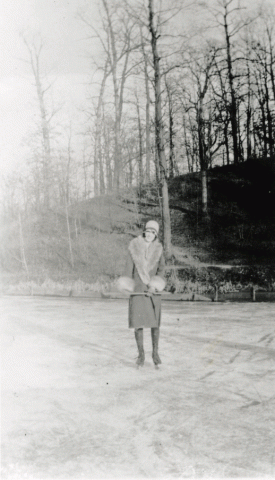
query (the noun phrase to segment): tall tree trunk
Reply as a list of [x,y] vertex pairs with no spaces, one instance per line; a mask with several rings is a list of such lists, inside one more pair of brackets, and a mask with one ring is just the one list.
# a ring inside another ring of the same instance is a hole
[[198,127],[199,149],[199,153],[201,172],[201,176],[202,198],[202,213],[207,216],[208,210],[208,204],[207,199],[208,201],[207,186],[207,162],[205,148],[205,143],[204,120],[202,99],[200,99],[199,104],[197,108],[197,121]]
[[[126,148],[127,152],[127,169],[125,173],[126,178],[127,182],[127,187],[131,187],[133,185],[134,175],[135,174],[134,169],[134,161],[135,155],[134,150],[135,146],[134,142],[129,142]],[[138,167],[137,176],[137,184],[139,184],[139,169]]]
[[230,117],[231,121],[233,144],[233,148],[234,162],[236,165],[239,161],[238,136],[237,114],[237,110],[236,95],[234,84],[234,79],[232,63],[231,50],[231,46],[230,37],[228,29],[227,16],[228,15],[227,10],[227,5],[225,5],[224,22],[224,26],[226,41],[227,60],[227,64],[229,83],[231,99],[230,110]]
[[94,195],[97,196],[105,187],[100,183],[104,181],[104,177],[102,174],[102,164],[99,163],[102,162],[102,158],[100,158],[101,154],[101,143],[102,121],[102,112],[103,98],[107,79],[109,74],[108,69],[109,60],[107,59],[105,63],[103,76],[100,88],[97,107],[96,112],[96,123],[95,138],[94,161]]
[[67,225],[68,239],[70,255],[70,262],[72,267],[74,267],[74,260],[72,246],[70,228],[70,223],[68,210],[68,206],[66,198],[65,199],[65,203],[66,221]]
[[84,180],[84,198],[86,201],[87,195],[87,176],[87,166],[86,157],[85,146],[83,146],[82,157],[82,164]]
[[268,130],[268,135],[269,153],[271,157],[273,154],[273,132],[272,117],[270,109],[270,105],[269,92],[267,76],[268,74],[267,69],[267,65],[265,65],[264,85],[265,89],[266,107],[267,126]]
[[229,165],[230,163],[229,147],[228,136],[228,126],[227,122],[225,122],[224,127],[224,136],[226,152],[226,164]]
[[44,96],[46,90],[43,90],[41,82],[40,65],[40,57],[43,46],[41,41],[37,47],[34,42],[30,45],[24,37],[24,42],[28,49],[30,56],[30,61],[32,69],[33,74],[35,79],[35,83],[38,99],[40,111],[41,121],[41,127],[43,143],[43,197],[44,195],[43,202],[45,208],[49,208],[50,204],[50,180],[49,175],[51,159],[50,131],[49,122],[48,120]]
[[270,68],[270,74],[272,89],[273,95],[273,99],[275,102],[275,84],[274,65],[274,55],[273,32],[274,32],[273,28],[270,29],[267,25],[266,29],[268,40],[269,48]]
[[160,59],[157,46],[158,35],[154,25],[154,11],[153,0],[149,0],[149,28],[151,35],[151,42],[153,58],[154,72],[155,109],[156,139],[157,157],[159,166],[160,174],[161,198],[163,228],[164,244],[164,249],[167,257],[171,257],[171,228],[170,217],[169,202],[168,187],[166,175],[166,162],[164,148],[163,128],[162,119],[161,89],[160,66]]
[[120,165],[121,161],[120,154],[120,127],[119,104],[119,85],[117,75],[117,66],[118,62],[116,46],[115,34],[113,28],[111,17],[109,11],[109,6],[106,0],[102,0],[107,16],[110,47],[111,51],[109,53],[110,63],[112,74],[114,93],[115,124],[115,131],[114,140],[115,144],[114,153],[114,180],[115,188],[118,190],[120,186]]
[[136,96],[137,118],[138,126],[138,140],[139,138],[138,147],[138,173],[139,171],[138,180],[139,186],[141,186],[143,182],[143,170],[142,159],[143,155],[142,142],[142,132],[140,114],[140,109],[137,94]]
[[208,196],[207,173],[207,169],[202,169],[201,172],[201,176],[202,194],[202,212],[206,217],[208,214]]
[[19,231],[20,245],[20,249],[21,261],[24,266],[28,277],[29,277],[29,272],[25,254],[25,250],[23,232],[22,223],[20,211],[18,212],[19,224]]
[[188,172],[191,173],[193,172],[193,163],[191,158],[190,157],[190,148],[189,143],[187,138],[187,134],[186,121],[184,117],[183,118],[183,127],[184,143],[186,155],[188,168]]
[[251,123],[252,117],[251,96],[251,79],[250,66],[248,60],[247,62],[247,75],[248,83],[247,100],[246,121],[246,129],[247,149],[247,156],[248,160],[250,158],[252,153],[251,136]]
[[105,194],[105,187],[104,168],[103,161],[102,148],[101,141],[100,139],[99,146],[99,176],[100,190],[100,194],[103,195]]
[[103,121],[104,129],[104,139],[105,151],[104,151],[106,166],[107,187],[107,190],[108,193],[112,192],[113,188],[113,175],[111,163],[110,146],[111,141],[110,136],[110,131],[109,126],[106,121]]
[[[155,176],[157,185],[161,184],[160,183],[160,168],[159,159],[156,143],[155,145],[154,154],[155,172]],[[157,132],[157,128],[155,124],[155,140],[156,142]]]
[[262,115],[262,120],[263,138],[264,143],[263,148],[263,154],[265,157],[267,156],[268,148],[267,127],[266,129],[266,115],[265,111],[264,102],[260,102],[260,107]]
[[[256,76],[256,81],[258,92],[258,102],[260,107],[262,126],[263,139],[262,154],[267,157],[268,149],[268,139],[266,121],[265,101],[266,101],[265,94],[263,90],[263,84],[264,82],[260,75],[259,79]],[[260,139],[261,141],[261,137],[260,135]]]
[[71,158],[71,135],[72,137],[71,128],[71,124],[70,126],[68,142],[68,146],[67,150],[68,156],[67,164],[66,179],[66,187],[65,185],[66,193],[66,203],[69,204],[70,202],[70,176]]
[[132,149],[129,154],[129,186],[132,186],[133,180],[133,162],[132,157],[133,159],[133,154]]
[[150,97],[149,80],[148,65],[148,61],[146,53],[144,47],[144,41],[141,27],[140,29],[141,43],[142,47],[144,66],[145,94],[146,92],[146,111],[145,144],[145,152],[146,156],[145,169],[145,183],[150,182],[150,166],[151,152],[150,129]]
[[169,178],[173,178],[174,176],[174,164],[175,160],[174,145],[174,135],[173,126],[174,124],[173,111],[172,94],[170,85],[169,85],[166,80],[166,87],[168,99],[168,104],[169,126],[169,168],[168,166],[169,174]]

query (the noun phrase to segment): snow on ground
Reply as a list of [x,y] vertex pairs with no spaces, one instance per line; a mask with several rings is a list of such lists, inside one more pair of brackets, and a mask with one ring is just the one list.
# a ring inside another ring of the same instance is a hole
[[1,391],[2,480],[51,480],[219,478],[275,478],[275,349],[274,304],[262,303],[227,304],[195,302],[163,303],[160,354],[163,363],[158,371],[152,364],[150,330],[145,330],[146,361],[143,368],[137,369],[135,365],[137,354],[133,331],[127,328],[127,300],[96,300],[75,298],[26,297],[1,297],[2,380]]

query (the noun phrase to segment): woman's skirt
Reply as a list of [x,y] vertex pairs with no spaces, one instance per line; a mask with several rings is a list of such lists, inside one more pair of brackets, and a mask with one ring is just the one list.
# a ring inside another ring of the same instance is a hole
[[131,294],[129,301],[129,328],[155,328],[160,326],[161,316],[161,295],[155,294],[157,295],[152,294],[152,296],[139,295]]

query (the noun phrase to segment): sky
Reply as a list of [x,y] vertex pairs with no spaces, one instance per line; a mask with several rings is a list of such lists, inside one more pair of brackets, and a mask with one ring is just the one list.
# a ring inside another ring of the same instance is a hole
[[[49,79],[53,86],[54,100],[63,105],[64,123],[70,118],[76,119],[79,112],[79,107],[85,100],[87,82],[90,75],[90,63],[85,54],[87,43],[84,26],[76,16],[78,8],[89,6],[93,14],[93,18],[97,19],[97,0],[1,0],[0,5],[0,130],[0,171],[6,175],[23,165],[28,154],[27,137],[32,133],[37,112],[37,105],[36,92],[30,67],[26,61],[28,57],[28,53],[20,35],[22,32],[26,37],[38,31],[45,40],[44,58],[46,70],[53,72]],[[257,1],[250,0],[250,5]],[[215,0],[206,0],[210,2]]]
[[1,0],[0,5],[0,110],[0,168],[2,173],[7,174],[22,164],[29,148],[23,145],[27,136],[31,133],[37,109],[36,92],[30,66],[27,62],[28,58],[28,53],[20,35],[21,31],[26,37],[40,31],[42,38],[46,39],[44,51],[44,57],[46,68],[50,72],[55,72],[49,78],[50,83],[53,83],[53,90],[60,103],[65,104],[65,108],[72,110],[85,99],[85,88],[88,72],[88,62],[84,55],[78,53],[85,50],[85,36],[81,22],[76,19],[76,12],[80,4],[85,5],[85,0]]

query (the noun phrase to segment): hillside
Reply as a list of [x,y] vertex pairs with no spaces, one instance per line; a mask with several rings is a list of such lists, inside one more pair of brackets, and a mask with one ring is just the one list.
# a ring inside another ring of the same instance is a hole
[[[201,190],[199,174],[191,174],[176,178],[171,186],[170,204],[179,206],[186,209],[184,220],[185,226],[184,231],[188,233],[192,243],[198,245],[199,249],[206,250],[209,261],[239,265],[244,264],[253,265],[258,264],[263,265],[271,263],[274,257],[275,235],[275,164],[272,160],[251,161],[242,164],[217,167],[209,171],[208,177],[209,219],[205,221],[200,214],[200,206]],[[177,241],[175,235],[172,241]]]
[[[207,218],[201,216],[201,196],[200,173],[194,173],[176,177],[169,184],[173,253],[167,269],[168,289],[172,287],[179,291],[185,291],[189,289],[210,290],[216,283],[226,289],[235,288],[245,288],[252,283],[272,290],[275,286],[275,265],[274,261],[275,243],[275,174],[274,161],[269,160],[251,161],[235,166],[216,167],[208,172],[209,214]],[[4,224],[1,243],[2,287],[20,282],[33,282],[38,285],[57,281],[61,285],[77,285],[82,290],[92,285],[108,284],[123,272],[126,250],[130,239],[139,234],[147,220],[153,217],[161,223],[157,186],[150,184],[140,189],[123,190],[119,195],[107,195],[94,198],[71,206],[67,211],[62,207],[26,219],[9,221]]]

